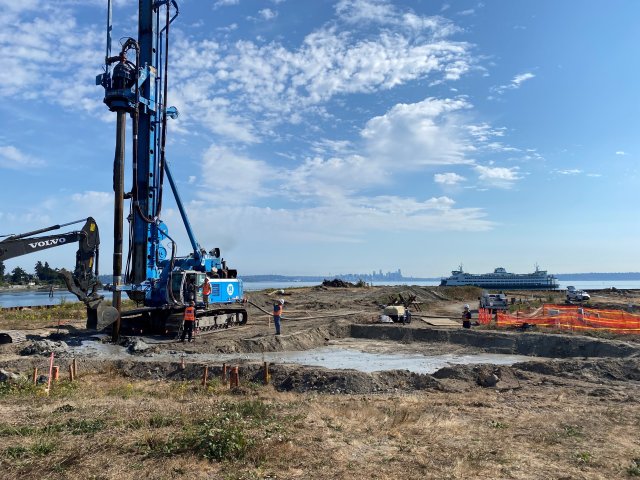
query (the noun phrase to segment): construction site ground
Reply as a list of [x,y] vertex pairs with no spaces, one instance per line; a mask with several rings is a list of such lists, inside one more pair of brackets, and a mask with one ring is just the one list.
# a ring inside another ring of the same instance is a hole
[[[465,302],[477,309],[478,288],[407,287],[332,288],[322,286],[278,291],[250,292],[250,320],[246,326],[198,336],[193,344],[152,336],[123,340],[121,345],[82,351],[79,346],[90,342],[98,346],[105,337],[82,332],[83,320],[57,321],[0,317],[0,331],[9,329],[18,342],[0,345],[0,376],[16,378],[0,382],[0,470],[2,478],[191,479],[423,478],[444,479],[585,479],[640,478],[640,344],[638,336],[597,332],[586,335],[548,331],[497,330],[493,327],[433,327],[423,320],[440,316],[458,322]],[[272,362],[267,386],[260,354],[317,349],[329,345],[372,353],[439,355],[519,354],[529,358],[512,365],[477,364],[447,366],[429,374],[399,369],[369,373],[351,369],[340,370]],[[638,309],[639,291],[604,290],[590,293],[592,307]],[[415,297],[412,324],[378,324],[382,306],[399,297]],[[542,302],[563,303],[563,292],[505,292],[517,304],[535,310]],[[49,351],[56,351],[55,364],[60,367],[60,377],[46,396],[43,384],[33,385],[31,376],[36,366],[47,380]],[[279,297],[286,301],[281,335],[276,337],[268,312]],[[221,381],[222,363],[240,367],[240,387],[229,388]],[[75,356],[79,376],[71,383],[68,372]],[[208,382],[202,385],[205,365]]]

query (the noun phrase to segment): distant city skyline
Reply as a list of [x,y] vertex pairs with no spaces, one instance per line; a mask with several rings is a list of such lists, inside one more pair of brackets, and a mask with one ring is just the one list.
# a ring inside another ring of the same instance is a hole
[[[390,281],[415,280],[438,280],[450,274],[435,276],[422,276],[418,275],[406,276],[403,275],[401,269],[397,269],[393,271],[383,272],[381,268],[377,270],[372,270],[371,273],[355,273],[351,272],[339,273],[296,275],[283,275],[278,273],[256,274],[249,273],[242,275],[242,278],[250,282],[255,281],[277,280],[279,279],[287,281],[296,280],[309,281],[336,278],[351,281]],[[640,280],[640,272],[568,272],[564,273],[552,273],[558,280],[569,279],[581,279],[585,280],[594,279],[605,281],[612,280]],[[47,262],[42,262],[38,261],[33,271],[22,265],[15,265],[21,268],[29,275],[33,276],[38,269],[38,265],[47,265]],[[100,278],[103,283],[111,283],[111,275],[102,273]],[[5,269],[4,275],[8,278],[11,274],[11,270]],[[490,273],[491,272],[468,272],[478,274]],[[529,272],[509,272],[512,273],[531,273]]]
[[[446,276],[461,263],[467,271],[482,273],[501,266],[514,273],[532,272],[536,263],[549,273],[640,271],[639,172],[639,64],[633,53],[640,40],[640,2],[619,0],[612,9],[599,2],[538,0],[534,2],[323,0],[308,2],[285,0],[207,2],[184,2],[172,27],[168,100],[181,114],[168,125],[167,155],[198,241],[207,251],[218,246],[230,267],[242,274],[326,275],[400,269],[405,276],[431,278]],[[116,117],[102,103],[103,89],[94,83],[104,61],[106,0],[83,2],[60,0],[1,1],[0,46],[3,60],[0,83],[0,235],[24,232],[93,215],[101,229],[100,273],[110,273],[113,247],[113,162]],[[137,2],[114,1],[114,41],[137,33]],[[67,245],[41,255],[6,261],[8,270],[46,260],[53,267],[73,266],[76,248]],[[162,214],[181,255],[189,255],[189,242],[168,187]],[[125,186],[131,188],[131,161],[128,157]]]

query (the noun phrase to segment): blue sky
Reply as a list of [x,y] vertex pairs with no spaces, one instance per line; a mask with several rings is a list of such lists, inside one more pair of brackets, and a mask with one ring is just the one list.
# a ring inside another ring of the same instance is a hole
[[[169,124],[168,156],[199,241],[205,248],[220,247],[229,264],[245,274],[329,274],[401,269],[406,275],[444,276],[461,262],[468,271],[480,273],[501,265],[513,272],[531,271],[536,263],[551,272],[640,271],[638,196],[639,60],[633,49],[640,44],[639,2],[552,1],[520,2],[501,1],[269,0],[179,1],[181,12],[172,29],[169,103],[178,107],[181,117]],[[106,0],[0,0],[0,55],[3,64],[0,74],[0,234],[17,233],[93,215],[102,229],[101,271],[108,274],[111,266],[113,213],[112,176],[115,118],[102,103],[103,90],[93,84],[104,57]],[[137,33],[137,1],[115,1],[114,39]],[[39,258],[59,267],[73,265],[74,247],[66,247],[6,262],[9,269],[19,264],[30,270]],[[166,197],[165,218],[182,254],[188,254],[188,242],[172,200]]]

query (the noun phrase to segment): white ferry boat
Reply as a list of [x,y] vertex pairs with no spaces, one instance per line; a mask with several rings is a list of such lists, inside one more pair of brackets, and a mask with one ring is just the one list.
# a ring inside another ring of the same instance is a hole
[[558,289],[558,284],[557,279],[552,275],[548,274],[546,270],[539,270],[537,264],[535,272],[527,274],[516,274],[507,272],[504,268],[500,267],[496,268],[493,273],[481,274],[471,274],[463,271],[462,264],[459,269],[452,271],[452,276],[441,279],[441,286],[475,286],[490,289]]

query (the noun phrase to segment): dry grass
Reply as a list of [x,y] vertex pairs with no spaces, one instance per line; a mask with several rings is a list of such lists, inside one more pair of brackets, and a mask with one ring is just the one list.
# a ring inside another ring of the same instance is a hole
[[70,303],[70,302],[54,306],[50,308],[42,309],[4,310],[0,313],[0,329],[34,329],[50,327],[54,327],[61,323],[65,324],[69,323],[76,324],[75,319],[81,323],[86,319],[86,307],[80,303]]
[[109,479],[222,478],[226,479],[289,478],[421,478],[448,479],[631,478],[638,472],[640,412],[636,400],[604,400],[567,387],[543,386],[505,393],[480,389],[464,393],[425,392],[408,395],[353,396],[299,395],[275,392],[269,387],[253,385],[233,394],[216,383],[206,388],[192,382],[134,381],[107,372],[83,376],[77,383],[57,383],[50,398],[32,386],[0,389],[0,469],[4,478],[79,478]]
[[470,299],[473,301],[477,301],[477,299],[482,295],[483,289],[478,287],[470,286],[457,286],[455,287],[436,287],[436,289],[439,293],[452,300],[461,301],[466,301]]
[[[78,302],[63,302],[48,308],[30,309],[26,308],[21,310],[0,310],[0,329],[17,330],[27,330],[47,328],[53,328],[64,325],[71,325],[77,328],[84,328],[87,316],[85,304]],[[124,308],[134,308],[136,303],[130,300],[126,300],[122,303]],[[111,301],[106,301],[105,305],[110,305]]]

